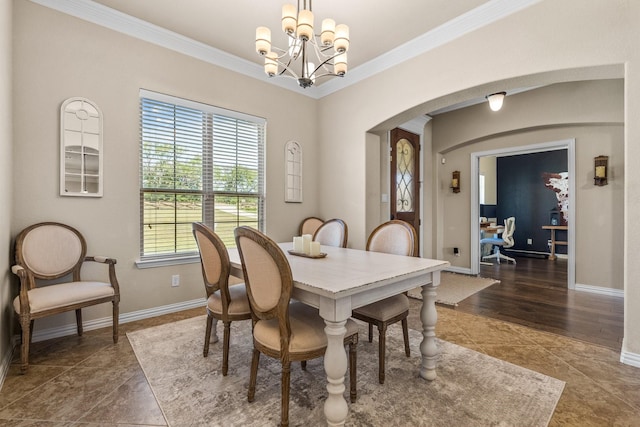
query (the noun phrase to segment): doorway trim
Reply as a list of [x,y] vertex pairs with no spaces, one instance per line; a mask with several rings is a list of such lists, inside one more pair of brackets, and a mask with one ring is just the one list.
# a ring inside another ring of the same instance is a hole
[[569,289],[575,289],[575,209],[576,183],[575,169],[575,138],[563,140],[513,147],[471,153],[471,188],[476,190],[471,192],[471,207],[470,211],[471,237],[470,241],[471,247],[470,253],[471,259],[471,274],[477,275],[480,271],[479,246],[480,235],[479,212],[479,158],[487,156],[503,157],[515,155],[526,154],[548,151],[566,149],[569,192],[568,211],[568,222],[570,226],[567,233],[568,246],[567,285]]

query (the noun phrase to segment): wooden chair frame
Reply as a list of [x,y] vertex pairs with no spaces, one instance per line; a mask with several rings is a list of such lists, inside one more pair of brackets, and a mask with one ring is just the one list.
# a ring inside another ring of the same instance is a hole
[[[206,328],[203,352],[204,357],[208,356],[214,319],[222,321],[224,325],[223,342],[223,352],[222,373],[225,377],[228,373],[228,365],[231,321],[252,319],[250,310],[240,313],[233,314],[229,312],[229,306],[231,302],[231,297],[229,289],[230,263],[226,246],[216,233],[203,223],[195,221],[192,225],[192,231],[199,249],[199,254],[201,261],[201,269],[208,302],[215,293],[219,291],[222,308],[222,313],[216,313],[207,305],[207,313]],[[218,254],[220,262],[217,266],[210,266],[212,270],[218,272],[217,277],[208,277],[207,264],[217,261],[213,259],[204,258],[206,241],[210,243]]]
[[[374,323],[379,331],[379,383],[384,385],[385,376],[386,338],[386,331],[389,326],[397,322],[401,322],[403,334],[405,356],[410,357],[410,352],[408,332],[408,317],[409,311],[407,310],[393,317],[383,321],[366,315],[362,313],[359,313],[357,309],[352,312],[352,317],[368,323],[368,341],[372,343],[373,327]],[[368,239],[366,247],[367,251],[372,250],[371,245],[376,234],[391,225],[400,225],[408,230],[410,237],[412,249],[408,255],[415,257],[418,256],[417,238],[417,234],[413,226],[405,221],[397,220],[391,220],[380,225],[373,230]],[[396,298],[391,296],[389,299]],[[378,303],[384,303],[384,300]]]
[[[343,230],[343,235],[340,243],[338,247],[346,248],[348,240],[348,228],[346,223],[343,220],[335,218],[337,219],[331,219],[323,223],[315,232],[313,236],[313,241],[317,241],[318,236],[322,231],[325,227],[332,227],[338,224]],[[321,240],[321,244],[324,244]]]
[[305,234],[310,234],[313,236],[317,230],[324,222],[324,220],[320,218],[312,216],[306,218],[300,223],[298,231],[298,236]]
[[[26,373],[28,369],[30,343],[32,339],[34,320],[45,317],[69,311],[75,310],[78,337],[83,335],[83,329],[81,308],[109,302],[113,305],[112,313],[113,317],[113,342],[118,343],[119,310],[120,294],[115,269],[116,259],[99,256],[86,256],[87,248],[85,239],[79,231],[70,226],[55,222],[42,222],[30,226],[21,231],[16,237],[15,252],[16,263],[12,268],[13,273],[20,278],[20,291],[17,297],[19,301],[19,313],[16,311],[22,331],[21,354],[21,372]],[[69,304],[32,313],[29,298],[29,291],[34,290],[37,286],[38,281],[48,281],[62,278],[71,275],[72,282],[81,282],[81,268],[84,262],[96,262],[108,265],[109,283],[113,289],[112,295]],[[43,274],[33,270],[26,261],[23,251],[24,242],[28,235],[35,229],[48,226],[61,227],[70,231],[78,238],[81,245],[81,250],[77,262],[69,268],[54,274]]]
[[[282,400],[281,405],[281,426],[288,426],[290,382],[290,370],[291,362],[300,361],[304,370],[306,366],[306,361],[324,356],[326,350],[326,346],[315,351],[299,352],[290,353],[289,348],[291,336],[291,328],[289,318],[289,311],[293,281],[291,270],[286,256],[275,242],[259,231],[246,226],[235,228],[235,237],[243,267],[243,271],[252,313],[254,326],[259,321],[277,318],[280,331],[280,351],[276,351],[261,344],[255,339],[251,367],[248,395],[248,402],[254,401],[259,360],[261,353],[281,361],[282,368],[281,387]],[[244,239],[248,239],[256,243],[268,253],[275,263],[280,273],[281,285],[281,291],[278,302],[275,306],[266,310],[261,310],[253,295],[245,257],[242,249]],[[357,333],[345,336],[344,343],[349,344],[350,394],[351,402],[355,402],[357,397],[356,382],[356,366],[358,335]]]

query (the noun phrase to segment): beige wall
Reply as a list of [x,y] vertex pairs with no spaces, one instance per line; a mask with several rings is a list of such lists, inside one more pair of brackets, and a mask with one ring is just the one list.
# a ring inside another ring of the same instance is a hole
[[497,158],[494,156],[484,156],[479,159],[479,173],[484,176],[484,196],[485,198],[484,203],[490,205],[495,205],[497,200]]
[[[143,88],[267,118],[267,192],[266,229],[275,240],[288,240],[296,233],[299,222],[304,216],[317,215],[317,150],[314,100],[121,34],[25,1],[16,1],[15,6],[14,39],[15,143],[15,189],[13,235],[29,224],[45,220],[63,221],[76,227],[87,237],[89,253],[115,257],[122,296],[120,309],[122,314],[205,297],[199,263],[139,270],[134,264],[139,251],[139,89]],[[59,109],[63,100],[74,96],[86,97],[98,104],[104,115],[104,198],[73,198],[58,196]],[[302,144],[304,160],[304,204],[284,204],[284,145],[290,139]],[[36,330],[73,322],[70,315],[64,313],[55,319],[36,322]],[[86,320],[109,316],[109,306],[87,309]],[[181,274],[181,286],[174,288],[170,287],[172,274]]]
[[[12,165],[12,91],[11,87],[12,39],[12,2],[0,2],[0,240],[2,244],[0,248],[0,366],[3,366],[4,358],[10,354],[10,337],[12,330],[14,315],[11,303],[13,294],[11,284],[10,259],[11,237]],[[0,376],[4,377],[0,371]]]
[[[454,101],[481,97],[489,93],[521,87],[603,78],[624,78],[624,137],[625,165],[632,165],[640,160],[640,123],[635,118],[640,115],[640,53],[635,42],[640,38],[640,28],[636,22],[640,12],[640,3],[597,0],[586,4],[578,0],[562,1],[544,0],[519,12],[417,57],[320,100],[319,106],[321,162],[345,173],[328,175],[320,187],[321,205],[327,210],[343,208],[350,227],[350,241],[355,246],[362,245],[365,239],[364,185],[365,165],[356,159],[364,159],[367,131],[390,129],[408,120],[407,113],[415,116],[449,105]],[[640,264],[631,261],[640,250],[640,224],[631,219],[640,212],[640,186],[625,186],[621,191],[624,196],[624,265],[614,274],[624,277],[625,303],[625,334],[623,351],[640,355],[640,288]],[[640,182],[640,169],[619,165],[626,182]],[[434,128],[433,149],[430,160],[437,166],[442,149]],[[435,196],[433,210],[437,218],[442,218],[444,208]],[[450,231],[443,227],[433,227],[435,240]],[[467,141],[472,140],[476,134],[459,139]],[[509,99],[503,111],[508,111]]]

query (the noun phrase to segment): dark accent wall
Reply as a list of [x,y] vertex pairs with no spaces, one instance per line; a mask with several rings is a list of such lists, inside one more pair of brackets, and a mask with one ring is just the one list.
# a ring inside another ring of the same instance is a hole
[[[512,249],[540,252],[548,252],[547,242],[550,237],[550,231],[541,229],[542,225],[550,225],[550,212],[558,207],[555,192],[544,185],[543,173],[548,172],[552,173],[567,172],[567,150],[555,150],[544,152],[503,157],[497,158],[497,220],[502,225],[506,217],[514,216],[516,228],[514,235],[515,243]],[[566,231],[556,231],[556,240],[567,240]],[[566,254],[566,246],[556,246],[556,253]],[[527,245],[527,239],[532,239],[532,245]]]

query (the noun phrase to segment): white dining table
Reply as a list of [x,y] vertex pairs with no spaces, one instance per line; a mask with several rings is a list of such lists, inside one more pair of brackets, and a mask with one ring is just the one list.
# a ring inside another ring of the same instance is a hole
[[[308,258],[289,254],[288,250],[292,249],[292,243],[279,243],[280,247],[287,256],[294,280],[293,298],[317,308],[325,321],[328,343],[324,359],[328,396],[323,407],[328,426],[344,426],[348,413],[348,405],[343,395],[345,390],[345,377],[347,370],[347,356],[343,342],[346,330],[345,325],[354,309],[421,286],[422,302],[421,315],[423,339],[420,346],[422,358],[419,376],[430,381],[436,379],[436,368],[438,353],[435,330],[437,315],[435,303],[436,290],[440,282],[440,272],[451,264],[447,261],[403,256],[353,249],[321,246],[321,252],[327,255],[323,258]],[[242,267],[238,250],[230,247],[229,254],[233,275],[242,277]]]

